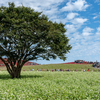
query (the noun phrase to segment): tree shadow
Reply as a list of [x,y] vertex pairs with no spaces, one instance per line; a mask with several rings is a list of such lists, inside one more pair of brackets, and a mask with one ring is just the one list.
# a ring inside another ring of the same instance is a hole
[[[41,78],[45,76],[37,75],[21,75],[21,77],[19,78],[15,78],[18,79],[23,79],[26,78],[24,79],[29,78]],[[12,79],[10,75],[0,75],[0,79],[5,80]]]
[[40,75],[21,75],[21,78],[19,79],[24,78],[41,78],[45,76]]
[[0,79],[5,80],[11,79],[10,75],[3,74],[5,75],[0,75]]

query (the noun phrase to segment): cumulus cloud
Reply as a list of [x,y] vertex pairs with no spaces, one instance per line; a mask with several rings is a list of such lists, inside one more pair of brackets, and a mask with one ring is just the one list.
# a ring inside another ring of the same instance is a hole
[[100,27],[98,27],[97,30],[96,35],[100,35]]
[[67,19],[71,20],[72,19],[76,16],[80,15],[78,13],[74,13],[72,12],[67,15]]
[[[70,22],[70,24],[66,24],[65,28],[67,29],[67,34],[70,34],[70,33],[76,33],[78,30],[89,19],[78,17],[79,14],[78,13],[72,13],[72,12],[71,13],[68,13],[68,15],[67,16],[66,19],[67,21]],[[76,16],[77,16],[77,17]]]
[[65,6],[60,10],[65,11],[85,11],[88,6],[89,6],[85,0],[78,0],[74,2],[68,1],[70,2],[66,3],[66,6]]
[[59,10],[58,9],[58,4],[59,6],[62,1],[63,3],[63,0],[16,0],[18,1],[12,0],[3,0],[5,1],[1,0],[0,3],[0,5],[8,6],[8,2],[14,2],[16,6],[21,6],[23,4],[25,6],[30,7],[36,11],[40,11],[39,12],[43,11],[44,14],[48,15],[57,14]]
[[71,22],[74,24],[82,24],[88,20],[89,19],[84,18],[86,19],[80,18],[76,18]]
[[[78,25],[68,24],[64,27],[67,29],[67,33],[65,34],[75,33],[76,33],[76,32],[79,28],[79,26]],[[69,34],[69,36],[70,36],[70,35]]]
[[85,27],[83,30],[83,34],[82,32],[83,36],[88,36],[94,33],[91,32],[95,29],[93,29],[89,27]]

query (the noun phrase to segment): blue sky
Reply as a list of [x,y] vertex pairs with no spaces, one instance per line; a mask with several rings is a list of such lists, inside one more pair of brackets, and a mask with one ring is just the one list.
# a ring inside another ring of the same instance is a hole
[[69,44],[73,45],[72,46],[72,49],[71,49],[69,54],[66,54],[67,60],[65,61],[63,61],[58,58],[55,60],[51,59],[50,61],[42,60],[33,61],[36,62],[40,64],[50,64],[57,63],[74,62],[72,61],[77,60],[94,61],[100,61],[100,24],[100,0],[15,0],[3,0],[1,1],[0,2],[0,7],[1,5],[6,6],[8,6],[8,2],[14,2],[16,6],[20,6],[22,3],[25,7],[26,6],[33,8],[36,11],[43,11],[44,14],[48,16],[48,18],[54,22],[61,22],[65,24],[65,28],[67,29],[66,36],[70,39]]

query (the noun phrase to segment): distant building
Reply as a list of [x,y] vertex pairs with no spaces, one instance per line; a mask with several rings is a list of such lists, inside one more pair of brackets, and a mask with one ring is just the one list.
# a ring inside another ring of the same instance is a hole
[[76,60],[73,62],[78,63],[83,63],[83,60]]
[[91,62],[87,61],[89,62],[82,60],[76,60],[73,62],[77,63],[88,64],[93,64],[95,62],[89,61]]

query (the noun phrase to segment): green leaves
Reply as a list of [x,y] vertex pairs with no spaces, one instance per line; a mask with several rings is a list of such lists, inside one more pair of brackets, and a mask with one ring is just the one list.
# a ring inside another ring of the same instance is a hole
[[[48,60],[51,58],[56,59],[57,56],[61,59],[65,60],[66,59],[66,55],[65,54],[69,52],[71,48],[71,45],[68,44],[69,40],[66,36],[65,34],[66,30],[64,27],[65,25],[62,23],[58,23],[50,21],[46,15],[42,14],[42,12],[35,12],[34,9],[30,9],[32,8],[21,6],[17,7],[16,8],[14,3],[9,3],[9,7],[0,7],[0,46],[2,46],[5,51],[2,51],[2,49],[0,49],[0,53],[2,52],[4,55],[2,57],[4,56],[8,58],[9,58],[13,55],[16,59],[17,60],[21,59],[24,61],[33,60],[39,58],[47,59]],[[14,55],[11,53],[14,52]],[[9,52],[8,54],[6,53]]]

